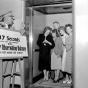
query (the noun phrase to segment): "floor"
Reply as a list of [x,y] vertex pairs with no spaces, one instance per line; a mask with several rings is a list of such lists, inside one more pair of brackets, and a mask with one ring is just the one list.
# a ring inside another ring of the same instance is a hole
[[[27,88],[73,88],[72,84],[67,85],[69,84],[64,84],[62,83],[63,79],[62,81],[61,79],[59,83],[53,83],[51,78],[48,82],[43,82],[43,79],[40,80],[29,87],[24,87]],[[13,88],[22,88],[20,86],[16,86]],[[11,88],[11,87],[10,86],[10,88]]]
[[48,82],[43,82],[42,79],[40,80],[31,86],[30,88],[73,88],[72,85],[72,84],[67,85],[69,84],[64,84],[62,83],[63,79],[62,81],[61,79],[59,83],[53,83],[51,78]]

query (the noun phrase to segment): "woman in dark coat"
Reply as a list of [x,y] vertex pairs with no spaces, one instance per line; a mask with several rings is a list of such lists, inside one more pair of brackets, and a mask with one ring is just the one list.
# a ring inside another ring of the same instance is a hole
[[39,56],[39,71],[43,71],[44,75],[44,81],[47,80],[48,80],[48,74],[51,69],[51,54],[50,56],[51,52],[51,49],[54,48],[55,44],[53,40],[52,35],[50,35],[51,31],[51,28],[49,27],[45,27],[44,32],[43,30],[43,34],[40,34],[38,38],[37,44],[39,47],[39,53],[40,51]]

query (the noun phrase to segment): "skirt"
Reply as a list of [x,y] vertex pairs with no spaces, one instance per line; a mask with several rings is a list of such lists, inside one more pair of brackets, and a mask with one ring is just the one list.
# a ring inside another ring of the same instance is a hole
[[54,50],[51,55],[51,70],[54,70],[61,69],[61,57],[57,58],[57,56],[54,52]]
[[71,74],[72,72],[72,49],[71,49],[67,52],[66,56],[66,60],[65,69],[64,68],[65,72],[67,72]]
[[50,54],[48,55],[40,54],[39,56],[39,60],[38,67],[39,71],[41,71],[45,70],[50,71],[51,69],[51,64],[50,66],[51,59],[51,55]]

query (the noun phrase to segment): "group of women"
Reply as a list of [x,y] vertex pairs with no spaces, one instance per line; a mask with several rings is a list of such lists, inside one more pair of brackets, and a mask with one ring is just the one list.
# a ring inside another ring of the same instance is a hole
[[43,34],[39,34],[38,41],[37,39],[37,44],[39,47],[39,52],[40,50],[39,57],[39,71],[43,71],[44,75],[44,81],[48,81],[49,79],[49,72],[54,70],[55,76],[53,80],[54,83],[59,82],[59,74],[61,69],[65,75],[65,81],[64,79],[63,83],[67,83],[68,84],[72,83],[72,26],[71,24],[67,24],[64,26],[60,26],[59,22],[55,21],[53,24],[54,29],[53,27],[53,29],[48,26],[44,28]]

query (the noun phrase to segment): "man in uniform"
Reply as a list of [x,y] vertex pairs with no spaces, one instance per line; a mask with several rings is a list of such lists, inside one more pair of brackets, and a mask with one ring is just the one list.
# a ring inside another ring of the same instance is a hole
[[1,17],[1,19],[0,26],[4,28],[6,28],[10,29],[14,23],[13,21],[15,20],[13,15],[11,14],[13,13],[8,13],[4,15]]
[[[16,30],[13,26],[14,23],[14,19],[15,20],[13,15],[11,11],[1,16],[0,25],[0,27],[7,28],[7,29]],[[25,25],[26,24],[22,23],[20,31],[21,35],[24,35],[26,33],[25,29]]]

